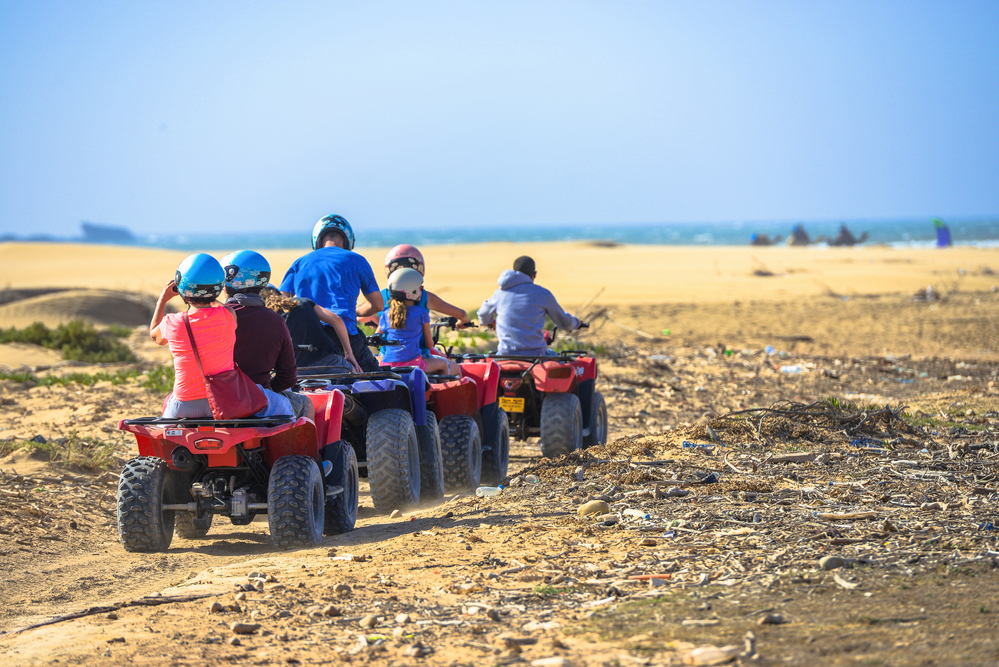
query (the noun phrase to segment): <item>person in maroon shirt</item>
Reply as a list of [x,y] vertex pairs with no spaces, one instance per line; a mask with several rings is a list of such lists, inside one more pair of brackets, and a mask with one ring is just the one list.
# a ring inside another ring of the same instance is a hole
[[220,261],[226,273],[225,288],[228,298],[225,305],[233,307],[237,318],[236,339],[233,355],[236,364],[254,382],[284,396],[291,402],[296,417],[315,418],[314,405],[305,395],[290,390],[297,383],[297,369],[294,346],[287,325],[282,317],[267,307],[260,293],[270,280],[270,266],[266,259],[255,251],[243,250],[229,254]]

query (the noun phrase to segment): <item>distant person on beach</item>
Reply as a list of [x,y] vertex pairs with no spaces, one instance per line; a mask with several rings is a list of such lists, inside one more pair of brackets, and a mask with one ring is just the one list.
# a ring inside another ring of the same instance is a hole
[[[346,327],[339,316],[307,299],[285,295],[269,284],[261,293],[267,307],[282,317],[287,325],[295,350],[295,356],[298,369],[316,366],[329,368],[330,372],[361,373],[361,369],[354,357]],[[339,343],[335,345],[331,339],[331,329]]]
[[769,235],[765,234],[759,234],[753,233],[750,238],[750,245],[755,246],[769,246],[778,243],[782,240],[782,236],[778,235],[771,239]]
[[[355,238],[350,224],[340,215],[329,215],[317,222],[313,231],[312,241],[313,251],[295,261],[285,274],[279,289],[287,295],[308,299],[316,304],[337,314],[346,326],[353,355],[362,369],[367,372],[379,371],[379,363],[368,347],[365,334],[357,328],[357,318],[377,314],[384,308],[384,302],[370,265],[362,255],[353,252]],[[358,293],[362,293],[367,303],[358,308]],[[329,335],[338,352],[343,352],[337,339]]]
[[544,326],[546,314],[561,330],[571,331],[584,326],[580,320],[563,310],[550,291],[534,283],[537,274],[534,260],[526,255],[514,260],[513,269],[504,271],[497,280],[499,287],[490,298],[483,302],[478,312],[480,321],[484,326],[494,322],[499,343],[497,353],[534,356],[555,355],[547,346],[544,334]]
[[937,247],[942,248],[951,246],[952,242],[949,228],[945,222],[938,218],[934,218],[933,223],[936,229],[937,239]]
[[794,226],[791,234],[787,240],[788,245],[793,246],[806,246],[811,243],[811,239],[801,223]]
[[[150,336],[158,345],[168,345],[174,361],[175,379],[173,390],[165,402],[163,416],[174,418],[213,418],[202,371],[212,376],[235,368],[233,356],[236,338],[237,319],[233,309],[216,301],[222,290],[226,275],[219,262],[208,254],[199,253],[187,257],[178,267],[174,279],[167,282],[158,298],[150,324]],[[282,395],[261,387],[268,400],[268,406],[253,416],[260,417],[292,414],[292,408],[288,400]],[[175,313],[164,315],[166,303],[178,295],[189,307],[187,313]],[[189,321],[201,362],[201,370],[196,360],[185,320]]]
[[270,281],[271,267],[263,256],[253,250],[242,250],[228,254],[221,261],[225,275],[225,291],[228,297],[225,305],[233,309],[237,318],[236,340],[233,355],[235,363],[258,385],[283,395],[291,404],[296,417],[315,418],[314,405],[304,394],[290,391],[297,381],[297,367],[293,344],[287,325],[282,317],[267,307],[260,293]]
[[416,366],[430,373],[461,374],[458,365],[443,357],[436,356],[424,357],[421,347],[433,348],[428,309],[419,305],[423,291],[423,276],[415,269],[399,268],[389,276],[387,288],[390,296],[389,307],[380,313],[378,331],[384,333],[387,340],[402,344],[383,347],[382,362],[389,366]]
[[868,237],[868,233],[865,232],[858,238],[853,235],[843,222],[836,237],[828,242],[828,245],[833,246],[852,246],[863,243]]

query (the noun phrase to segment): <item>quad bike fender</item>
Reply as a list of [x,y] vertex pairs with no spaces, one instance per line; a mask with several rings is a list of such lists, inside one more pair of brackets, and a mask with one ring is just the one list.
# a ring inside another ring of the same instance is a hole
[[427,425],[426,415],[427,405],[427,396],[429,383],[425,372],[419,368],[415,368],[410,372],[403,376],[406,383],[409,389],[411,404],[411,412],[415,426],[420,427]]
[[596,380],[598,373],[598,369],[597,360],[592,357],[579,357],[570,363],[575,369],[577,377],[580,381],[592,380]]
[[[235,467],[238,463],[237,444],[247,450],[259,448],[267,445],[270,450],[276,442],[279,449],[292,448],[295,453],[302,453],[315,458],[318,451],[315,424],[306,418],[300,418],[294,422],[267,427],[216,428],[209,426],[183,428],[176,425],[166,425],[152,424],[148,425],[119,423],[118,429],[135,434],[140,455],[161,458],[173,469],[177,469],[173,462],[173,451],[181,446],[192,454],[206,456],[208,467]],[[312,438],[310,451],[300,451],[301,445],[285,444]]]
[[343,393],[338,388],[332,391],[326,391],[310,392],[306,394],[313,403],[315,409],[317,438],[320,447],[341,439],[341,427],[343,415],[345,398]]
[[478,407],[480,411],[486,404],[495,403],[498,395],[501,369],[499,364],[491,358],[481,362],[465,362],[460,365],[462,375],[474,381],[478,390]]
[[476,383],[468,377],[463,377],[458,380],[454,380],[432,385],[427,398],[428,406],[434,413],[439,421],[449,416],[458,414],[474,416],[478,412],[479,406],[479,393]]
[[543,393],[573,393],[578,382],[576,370],[573,364],[553,361],[538,363],[531,371],[536,389]]

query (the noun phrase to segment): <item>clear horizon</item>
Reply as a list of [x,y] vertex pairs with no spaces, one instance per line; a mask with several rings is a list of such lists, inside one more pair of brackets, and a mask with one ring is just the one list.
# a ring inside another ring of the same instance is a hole
[[453,229],[473,221],[484,226],[678,224],[903,220],[918,218],[985,219],[999,215],[999,54],[999,3],[913,1],[634,3],[569,2],[296,4],[179,2],[163,5],[110,2],[97,5],[15,1],[0,4],[0,142],[0,234],[78,236],[82,220],[127,228],[138,234],[308,230],[318,217],[336,212],[369,229]]

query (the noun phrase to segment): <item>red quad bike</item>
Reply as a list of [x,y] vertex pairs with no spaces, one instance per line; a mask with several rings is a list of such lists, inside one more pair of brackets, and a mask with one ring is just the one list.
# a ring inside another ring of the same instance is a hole
[[120,421],[118,428],[136,435],[140,456],[127,462],[120,476],[117,497],[117,521],[120,541],[127,552],[156,552],[168,549],[174,533],[186,538],[205,537],[215,515],[225,516],[235,525],[248,525],[258,513],[267,513],[272,540],[278,548],[318,547],[324,535],[347,532],[355,527],[358,505],[358,470],[355,449],[340,436],[345,394],[335,390],[309,393],[316,410],[316,421],[288,416],[226,420],[148,417]]
[[[427,404],[439,421],[441,450],[446,491],[452,492],[476,488],[480,483],[499,484],[506,476],[508,471],[510,430],[506,413],[500,408],[497,400],[500,377],[500,366],[494,361],[479,355],[473,360],[466,360],[460,355],[454,355],[452,359],[459,362],[462,375],[428,375],[431,386],[427,396]],[[441,328],[457,328],[457,318],[447,317],[433,323],[435,345]]]
[[[604,398],[595,389],[595,382],[598,372],[597,360],[584,351],[568,350],[554,356],[490,355],[484,358],[497,362],[500,368],[499,407],[508,414],[511,431],[517,439],[524,440],[532,436],[540,436],[542,455],[546,457],[557,457],[578,449],[605,444],[607,436],[607,410]],[[546,343],[554,342],[555,330],[546,336]]]

